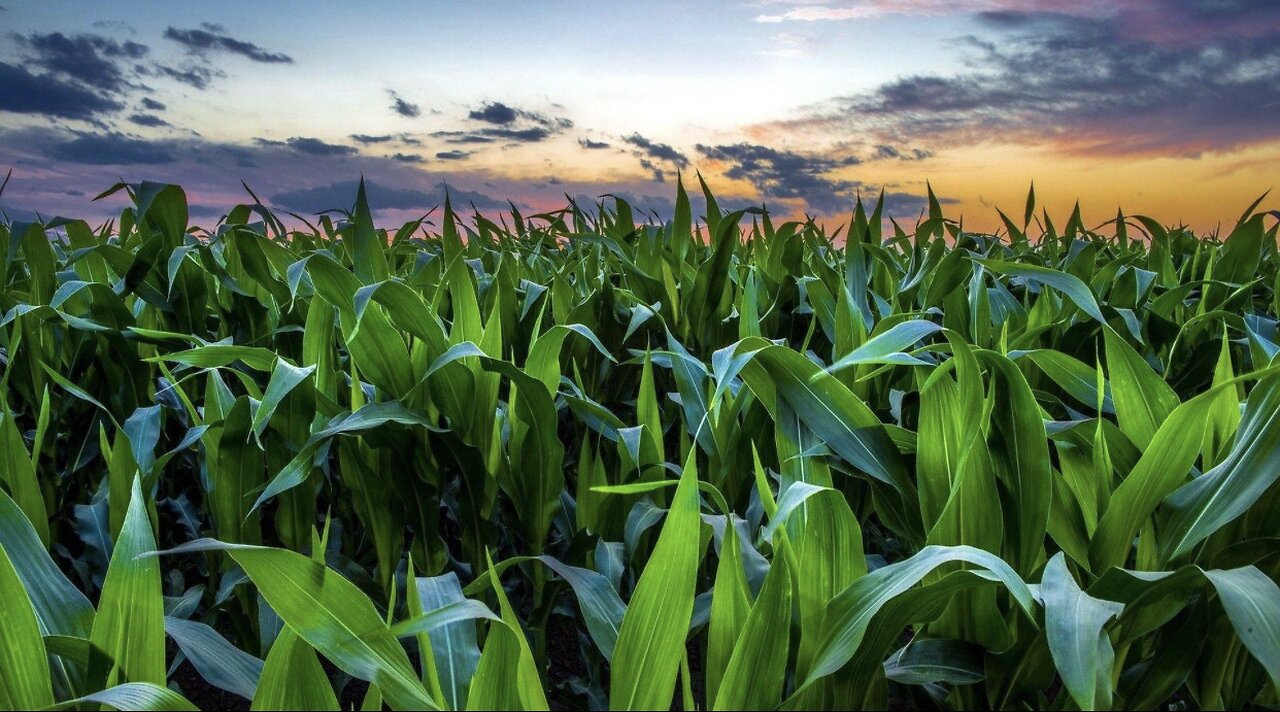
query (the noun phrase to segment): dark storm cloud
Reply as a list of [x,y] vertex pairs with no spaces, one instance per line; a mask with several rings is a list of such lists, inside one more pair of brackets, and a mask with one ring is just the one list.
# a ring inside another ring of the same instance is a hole
[[145,109],[153,111],[162,111],[167,108],[165,104],[150,98],[144,98],[141,101],[141,106]]
[[279,141],[259,138],[254,140],[259,146],[285,147],[304,154],[317,157],[342,157],[355,155],[357,151],[354,147],[329,143],[313,137],[292,137],[283,141]]
[[226,77],[226,73],[212,66],[189,63],[179,67],[157,63],[154,67],[147,71],[152,74],[165,77],[200,90],[207,89],[214,80]]
[[622,137],[623,142],[628,144],[632,147],[631,152],[638,160],[641,167],[650,173],[654,182],[661,183],[665,182],[665,170],[672,166],[681,169],[688,167],[689,161],[687,156],[670,145],[656,142],[637,133]]
[[253,43],[231,37],[223,33],[224,29],[216,25],[206,25],[204,29],[178,29],[171,26],[166,29],[163,37],[183,45],[189,52],[201,54],[217,51],[225,52],[241,56],[256,62],[274,64],[293,64],[293,58],[285,54],[271,52]]
[[[446,191],[454,204],[474,204],[478,209],[487,210],[506,208],[506,203],[482,193],[457,189],[440,182],[428,190],[397,188],[366,180],[366,189],[370,205],[373,209],[416,210],[426,211],[443,203]],[[287,209],[302,212],[317,212],[338,208],[348,208],[354,204],[358,181],[343,181],[328,185],[285,192],[272,196],[273,202]]]
[[81,134],[72,139],[49,146],[46,153],[52,158],[75,163],[95,165],[155,165],[175,162],[176,157],[169,143],[148,141],[113,132],[104,134]]
[[443,151],[435,154],[436,158],[441,160],[452,161],[467,159],[471,154],[469,152],[456,150],[451,150],[449,151]]
[[489,102],[469,112],[468,120],[489,125],[478,129],[438,131],[430,135],[453,145],[477,145],[493,143],[537,143],[562,133],[573,127],[573,122],[566,118],[549,116],[535,112],[512,107],[500,102]]
[[472,110],[469,114],[469,119],[500,125],[505,125],[515,122],[519,116],[519,111],[500,102],[492,102],[483,105],[480,109]]
[[633,146],[639,154],[650,158],[669,162],[680,168],[688,167],[689,161],[686,155],[669,145],[653,141],[637,133],[623,137],[623,141]]
[[355,141],[364,145],[378,144],[387,142],[393,139],[393,135],[379,135],[357,134],[353,134],[349,137]]
[[124,62],[141,60],[150,52],[147,46],[131,41],[120,42],[102,35],[88,34],[69,36],[59,32],[45,34],[13,35],[25,52],[29,63],[65,78],[104,92],[117,93],[128,87]]
[[409,118],[415,118],[421,116],[421,109],[419,105],[410,102],[401,97],[395,90],[388,90],[388,94],[392,100],[391,109],[401,116]]
[[513,107],[500,102],[488,102],[469,112],[468,118],[472,120],[502,126],[509,126],[518,122],[530,123],[551,128],[568,128],[572,126],[572,122],[567,119],[559,117],[552,117],[536,112]]
[[919,148],[907,149],[903,149],[887,144],[879,144],[874,147],[872,159],[894,159],[906,161],[922,160],[932,156],[931,152]]
[[1163,0],[1158,2],[1138,3],[1119,3],[1115,21],[1121,33],[1147,41],[1166,44],[1187,44],[1198,46],[1233,37],[1274,37],[1280,28],[1280,3],[1263,0]]
[[392,159],[402,163],[409,163],[418,164],[426,162],[423,157],[416,154],[412,154],[397,152],[391,156]]
[[521,129],[512,129],[502,128],[484,129],[479,133],[484,137],[517,142],[536,142],[544,140],[556,133],[547,127],[538,126]]
[[665,183],[665,171],[648,158],[640,157],[639,160],[640,166],[651,174],[653,182],[660,183]]
[[[209,141],[196,136],[188,136],[147,139],[115,131],[97,134],[86,132],[44,129],[29,129],[20,131],[0,132],[0,147],[20,145],[54,160],[93,165],[152,165],[191,161],[203,172],[224,171],[229,175],[239,174],[239,169],[274,165],[295,165],[299,161],[324,161],[356,158],[356,150],[350,147],[327,143],[319,139],[304,137],[294,137],[284,141],[258,139],[250,146]],[[141,125],[151,126],[150,115],[133,115],[130,120]]]
[[147,127],[157,127],[170,126],[169,122],[157,116],[148,114],[142,114],[133,114],[128,117],[129,121],[135,125]]
[[807,135],[870,136],[874,142],[895,145],[929,141],[938,145],[960,145],[989,140],[1051,146],[1066,152],[1097,155],[1196,155],[1208,151],[1227,151],[1280,137],[1280,4],[1222,0],[1165,0],[1153,3],[1122,5],[1111,15],[1100,17],[1069,16],[1045,12],[1004,11],[981,14],[978,19],[1000,35],[994,41],[967,39],[976,54],[969,70],[956,75],[917,75],[900,78],[870,91],[832,100],[801,119],[778,124]]
[[521,129],[505,128],[484,128],[474,131],[439,131],[431,133],[432,137],[441,139],[450,144],[461,145],[470,145],[487,144],[501,142],[524,143],[536,143],[551,137],[558,132],[540,125]]
[[[88,114],[100,113],[109,106],[115,112],[128,94],[144,89],[145,78],[166,78],[200,90],[206,89],[216,80],[227,76],[225,71],[211,62],[210,54],[227,53],[244,57],[256,62],[286,65],[294,61],[286,55],[268,51],[254,44],[228,36],[217,26],[207,25],[202,29],[185,30],[169,27],[163,37],[187,48],[187,58],[176,63],[152,60],[149,46],[132,40],[120,40],[100,34],[35,33],[26,35],[12,34],[27,68],[22,70],[35,77],[30,68],[42,69],[41,80],[50,83],[50,96],[43,103],[46,109],[25,111],[67,118],[86,118]],[[83,110],[67,109],[64,103],[71,91],[78,92]],[[154,112],[163,109],[163,103],[143,98],[143,107]],[[15,84],[20,92],[29,85],[30,76],[14,76]]]
[[294,150],[313,156],[325,157],[354,155],[357,151],[353,147],[329,143],[319,139],[307,137],[293,137],[286,140],[287,145]]
[[364,146],[369,146],[393,143],[399,144],[403,146],[420,146],[422,142],[418,139],[411,135],[406,133],[398,134],[381,134],[377,135],[363,134],[351,134],[348,138]]
[[440,139],[447,143],[459,145],[476,144],[483,144],[494,143],[496,139],[472,132],[456,131],[437,131],[430,134],[431,137]]
[[587,137],[583,137],[578,140],[579,145],[584,149],[593,150],[606,149],[610,147],[610,144],[606,142],[593,140]]
[[767,199],[803,199],[810,209],[819,213],[830,214],[847,210],[860,183],[828,175],[839,169],[859,164],[859,159],[851,156],[842,158],[820,155],[806,155],[756,144],[739,143],[735,144],[710,146],[700,144],[696,146],[698,152],[708,159],[726,163],[725,177],[749,182]]
[[98,120],[101,114],[118,111],[123,108],[123,104],[77,84],[63,80],[49,74],[36,75],[24,68],[0,62],[0,86],[5,87],[0,93],[0,111],[85,120]]

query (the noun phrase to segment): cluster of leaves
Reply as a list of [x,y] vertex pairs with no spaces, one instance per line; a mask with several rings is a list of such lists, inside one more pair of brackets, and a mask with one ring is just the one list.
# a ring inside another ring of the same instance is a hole
[[447,202],[436,227],[417,220],[392,233],[375,228],[362,187],[353,209],[292,230],[254,198],[207,231],[189,228],[185,196],[176,185],[121,185],[134,204],[100,230],[74,220],[0,225],[0,407],[0,708],[95,705],[123,708],[191,708],[173,674],[183,665],[259,709],[337,709],[344,692],[371,709],[544,709],[556,705],[616,709],[863,709],[894,701],[922,708],[1147,708],[1174,699],[1206,708],[1280,704],[1280,389],[1277,227],[1253,205],[1225,240],[1120,214],[1103,238],[1073,214],[1061,232],[1033,203],[999,235],[968,233],[931,198],[928,218],[885,236],[879,204],[831,235],[811,221],[775,225],[765,210],[724,213],[703,185],[708,214],[695,222],[682,186],[670,224],[639,224],[622,199],[540,215],[459,219]]

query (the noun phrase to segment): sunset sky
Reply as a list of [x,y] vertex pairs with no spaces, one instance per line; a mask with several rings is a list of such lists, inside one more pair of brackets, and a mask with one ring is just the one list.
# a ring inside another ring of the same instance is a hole
[[246,197],[241,180],[272,205],[302,214],[351,205],[357,178],[365,176],[381,221],[405,220],[438,204],[446,185],[457,202],[491,212],[513,201],[525,210],[561,207],[569,197],[621,194],[664,217],[670,213],[676,173],[700,170],[727,205],[765,202],[775,213],[819,215],[834,226],[848,217],[855,194],[886,192],[891,213],[910,222],[920,213],[927,180],[969,228],[995,228],[995,205],[1019,213],[1030,181],[1052,214],[1065,215],[1079,198],[1086,222],[1101,223],[1118,209],[1207,230],[1232,221],[1280,176],[1280,1],[1162,0],[1123,2],[1023,0],[782,0],[575,2],[191,3],[0,0],[0,174],[14,170],[0,205],[14,219],[58,215],[104,218],[124,205],[119,197],[91,204],[90,198],[118,180],[179,182],[187,190],[194,222],[210,222]]

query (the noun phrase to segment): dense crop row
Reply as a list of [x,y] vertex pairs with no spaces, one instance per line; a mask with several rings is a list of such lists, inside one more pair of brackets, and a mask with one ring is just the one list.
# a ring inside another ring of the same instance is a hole
[[912,231],[882,234],[879,206],[834,235],[810,223],[774,224],[762,210],[724,214],[706,191],[707,215],[695,221],[682,188],[670,224],[640,224],[624,201],[542,215],[459,219],[451,209],[388,234],[375,228],[362,190],[352,212],[293,231],[254,199],[208,231],[189,227],[184,193],[174,185],[123,185],[134,205],[101,230],[70,220],[0,226],[0,394],[0,708],[37,708],[76,699],[121,707],[182,707],[214,685],[266,709],[336,709],[341,698],[396,709],[538,709],[550,704],[621,709],[878,708],[891,699],[917,707],[1036,709],[1150,707],[1171,699],[1206,708],[1280,704],[1280,381],[1276,225],[1252,207],[1225,240],[1121,216],[1099,236],[1074,214],[1061,230],[1029,204],[999,237],[966,232],[934,202]]

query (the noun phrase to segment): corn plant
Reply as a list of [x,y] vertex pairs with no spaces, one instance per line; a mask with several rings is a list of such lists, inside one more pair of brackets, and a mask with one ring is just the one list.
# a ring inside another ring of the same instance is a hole
[[131,206],[98,228],[76,219],[0,226],[0,708],[193,709],[216,691],[255,709],[784,709],[977,709],[1233,708],[1280,705],[1280,298],[1276,214],[1252,205],[1225,237],[1125,215],[1089,230],[1076,209],[1060,229],[1033,199],[996,234],[973,233],[945,215],[936,197],[910,230],[859,199],[849,223],[831,231],[812,220],[777,223],[764,207],[727,213],[699,178],[707,214],[695,216],[682,183],[670,222],[645,218],[619,197],[542,214],[462,215],[451,205],[393,231],[376,227],[362,184],[352,209],[308,218],[275,213],[252,195],[209,229],[190,226],[182,188],[152,183],[114,185]]

